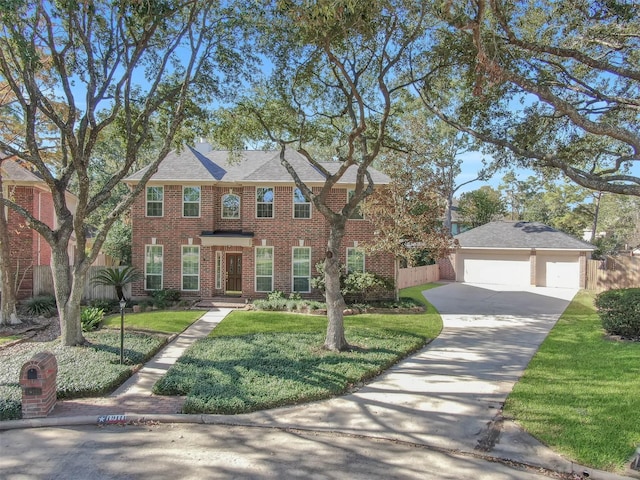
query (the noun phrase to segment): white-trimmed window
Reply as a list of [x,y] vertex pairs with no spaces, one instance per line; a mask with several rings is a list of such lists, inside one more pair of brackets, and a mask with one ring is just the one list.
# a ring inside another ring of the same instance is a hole
[[145,290],[161,290],[163,287],[163,245],[146,245],[145,250]]
[[223,258],[223,252],[217,250],[215,260],[215,288],[219,290],[222,289],[222,280]]
[[273,291],[273,247],[256,247],[255,254],[255,289],[259,292],[269,292]]
[[310,287],[311,273],[311,247],[294,247],[292,254],[292,270],[293,292],[306,293],[311,291]]
[[200,217],[201,190],[200,186],[183,186],[183,217]]
[[182,245],[182,290],[189,291],[199,291],[200,269],[200,247],[196,245]]
[[257,187],[256,192],[256,218],[274,218],[274,189],[271,187]]
[[[349,218],[352,219],[363,219],[364,217],[360,209],[360,205],[358,205],[351,214]],[[347,193],[347,201],[348,203],[355,194],[355,190],[348,190]]]
[[347,274],[352,273],[365,273],[365,255],[363,249],[352,247],[347,249],[346,256],[346,266]]
[[294,218],[308,219],[311,218],[311,202],[304,195],[300,189],[294,187],[293,194],[293,214]]
[[225,194],[222,198],[222,219],[240,219],[240,208],[241,200],[239,195],[231,194]]
[[146,186],[146,215],[149,217],[163,217],[163,208],[164,186]]

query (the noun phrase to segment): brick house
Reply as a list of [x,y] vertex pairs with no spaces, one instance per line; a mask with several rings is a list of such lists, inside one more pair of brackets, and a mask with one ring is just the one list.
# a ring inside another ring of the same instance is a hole
[[[324,260],[329,231],[329,227],[323,215],[306,200],[280,162],[278,151],[243,151],[231,159],[227,151],[213,151],[207,143],[200,143],[196,147],[170,153],[147,184],[144,194],[138,197],[132,207],[132,264],[144,274],[144,279],[133,286],[133,297],[147,296],[152,290],[167,288],[181,290],[181,297],[204,299],[227,295],[259,299],[275,289],[288,294],[294,291],[305,297],[318,298],[320,294],[311,288],[311,278],[318,275],[315,265]],[[395,263],[393,255],[365,255],[358,245],[373,238],[372,224],[361,217],[347,220],[341,261],[352,270],[367,271],[394,279]],[[304,182],[318,192],[325,179],[300,153],[289,151],[287,157]],[[355,167],[347,172],[333,190],[328,202],[335,211],[343,207],[355,185]],[[389,178],[379,172],[370,170],[375,184],[388,184]],[[125,183],[135,185],[145,173],[144,169],[126,178]],[[325,164],[326,169],[336,168],[337,164]]]
[[[34,293],[34,267],[51,265],[51,248],[41,235],[28,227],[24,217],[9,208],[5,209],[9,230],[12,265],[19,281],[17,295],[19,299],[30,298]],[[24,166],[22,162],[13,158],[2,160],[0,166],[2,178],[3,195],[26,209],[36,218],[49,226],[55,226],[55,216],[51,192],[45,182],[36,174]],[[71,211],[75,211],[76,198],[68,192],[67,201]],[[69,247],[70,258],[72,261],[76,243],[72,240]]]

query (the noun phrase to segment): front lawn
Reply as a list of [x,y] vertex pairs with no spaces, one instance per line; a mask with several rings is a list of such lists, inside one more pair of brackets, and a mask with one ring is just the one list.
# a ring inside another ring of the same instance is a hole
[[[156,311],[137,313],[125,313],[125,328],[130,329],[169,333],[180,333],[202,316],[206,312],[195,310],[160,310]],[[108,328],[120,328],[121,317],[120,314],[115,314],[103,319],[102,326]]]
[[[322,350],[327,323],[326,316],[300,315],[277,312],[252,312],[236,311],[225,318],[209,337],[195,343],[154,387],[154,393],[187,396],[184,413],[239,413],[326,398],[343,393],[353,386],[379,374],[438,335],[442,327],[441,317],[429,305],[425,313],[413,314],[364,314],[345,317],[345,336],[354,349],[348,352],[338,353]],[[430,287],[422,286],[404,290],[401,295],[414,298],[425,304],[421,291]]]
[[0,337],[0,345],[3,345],[1,344],[12,342],[19,339],[21,337],[13,335],[11,336],[6,336]]
[[640,444],[640,343],[617,342],[605,338],[601,323],[593,305],[593,294],[582,292],[573,300],[530,363],[523,377],[508,398],[504,410],[506,416],[512,417],[530,433],[558,452],[582,464],[611,471],[622,469]]

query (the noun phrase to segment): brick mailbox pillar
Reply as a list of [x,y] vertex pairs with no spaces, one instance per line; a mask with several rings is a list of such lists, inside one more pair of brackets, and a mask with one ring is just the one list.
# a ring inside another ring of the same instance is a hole
[[40,352],[33,357],[22,366],[20,377],[20,384],[22,391],[22,418],[31,418],[46,417],[54,407],[56,403],[56,392],[57,362],[55,356],[49,352]]

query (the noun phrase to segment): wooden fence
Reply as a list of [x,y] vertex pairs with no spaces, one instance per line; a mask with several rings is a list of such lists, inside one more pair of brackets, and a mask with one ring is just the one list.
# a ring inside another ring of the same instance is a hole
[[[106,267],[102,266],[91,266],[89,270],[86,284],[84,285],[83,298],[84,301],[99,299],[117,299],[114,286],[109,286],[93,285],[92,279],[96,277],[100,271]],[[50,266],[36,266],[34,269],[34,288],[33,295],[53,295],[54,291],[52,274]],[[126,298],[130,298],[131,294],[131,286],[127,285],[124,289],[124,294]]]
[[398,289],[400,289],[437,281],[440,279],[439,266],[438,264],[425,266],[414,267],[399,269],[397,282],[398,284]]
[[587,270],[586,289],[598,292],[611,289],[640,287],[640,257],[628,257],[607,257],[603,260],[587,260]]

